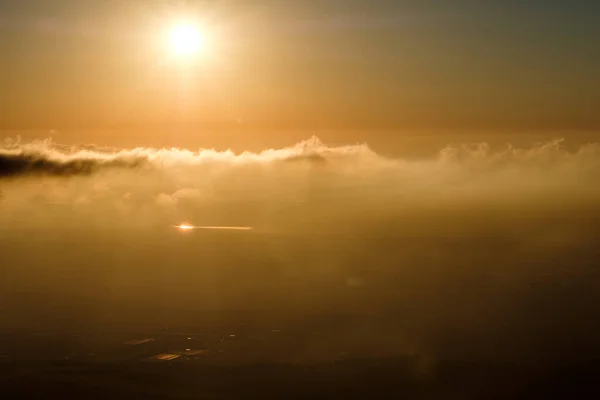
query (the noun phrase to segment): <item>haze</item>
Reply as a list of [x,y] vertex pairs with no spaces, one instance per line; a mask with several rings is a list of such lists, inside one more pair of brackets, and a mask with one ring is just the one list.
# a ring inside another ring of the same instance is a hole
[[[211,353],[235,363],[318,363],[349,359],[415,356],[428,376],[447,360],[505,365],[560,365],[597,359],[600,343],[600,281],[598,275],[600,240],[600,101],[599,2],[586,1],[473,2],[381,1],[26,1],[3,0],[0,5],[0,127],[4,141],[0,151],[0,332],[138,332],[140,341],[164,329],[201,335],[215,329],[224,339],[250,331],[258,333],[224,356],[211,344]],[[286,345],[258,352],[266,332],[284,334],[298,332]],[[184,26],[169,47],[173,26]]]

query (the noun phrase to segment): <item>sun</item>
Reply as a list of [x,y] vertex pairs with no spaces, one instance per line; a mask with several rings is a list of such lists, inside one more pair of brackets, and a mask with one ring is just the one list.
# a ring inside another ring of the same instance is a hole
[[199,26],[193,23],[187,22],[179,22],[172,26],[168,34],[170,48],[173,54],[181,58],[187,59],[195,57],[203,50],[205,43],[205,39]]

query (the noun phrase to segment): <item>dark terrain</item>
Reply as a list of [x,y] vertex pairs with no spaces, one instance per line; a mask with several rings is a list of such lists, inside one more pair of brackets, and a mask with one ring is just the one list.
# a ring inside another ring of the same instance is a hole
[[[267,359],[286,356],[279,349],[302,338],[276,330],[259,335],[183,334],[164,331],[138,336],[133,333],[73,334],[44,333],[30,334],[4,334],[2,340],[0,392],[3,398],[148,398],[155,399],[320,398],[430,398],[434,399],[567,398],[596,398],[600,393],[597,383],[599,360],[584,356],[578,362],[550,363],[528,362],[463,362],[454,360],[428,360],[419,355],[389,357],[363,358],[341,353],[327,361],[313,362],[274,362]],[[178,358],[161,360],[153,357],[167,353]],[[264,351],[264,360],[260,361],[260,351]]]

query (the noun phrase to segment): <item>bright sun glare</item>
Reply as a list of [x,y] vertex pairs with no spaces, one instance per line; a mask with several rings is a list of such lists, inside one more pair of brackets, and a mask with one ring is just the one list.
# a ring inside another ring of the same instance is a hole
[[178,225],[177,228],[179,228],[181,230],[189,230],[194,229],[194,226],[193,226],[186,224],[180,224],[182,225]]
[[198,26],[192,23],[183,22],[173,25],[169,33],[169,40],[171,49],[175,55],[184,58],[190,58],[195,56],[202,51],[204,44],[204,38],[200,29]]

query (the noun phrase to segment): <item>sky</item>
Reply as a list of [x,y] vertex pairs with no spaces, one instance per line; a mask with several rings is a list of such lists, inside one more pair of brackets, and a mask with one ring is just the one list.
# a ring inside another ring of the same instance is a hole
[[[159,131],[178,129],[199,132],[231,132],[230,145],[246,131],[417,131],[421,130],[594,131],[599,127],[600,94],[595,85],[600,69],[600,6],[594,1],[531,0],[522,2],[457,0],[452,2],[399,0],[301,1],[240,0],[218,1],[133,1],[5,0],[0,5],[0,130]],[[164,46],[164,27],[178,15],[201,20],[211,49],[210,55],[187,65],[170,62]],[[118,134],[113,132],[106,141],[114,145]],[[394,134],[382,133],[385,139],[393,139]]]

